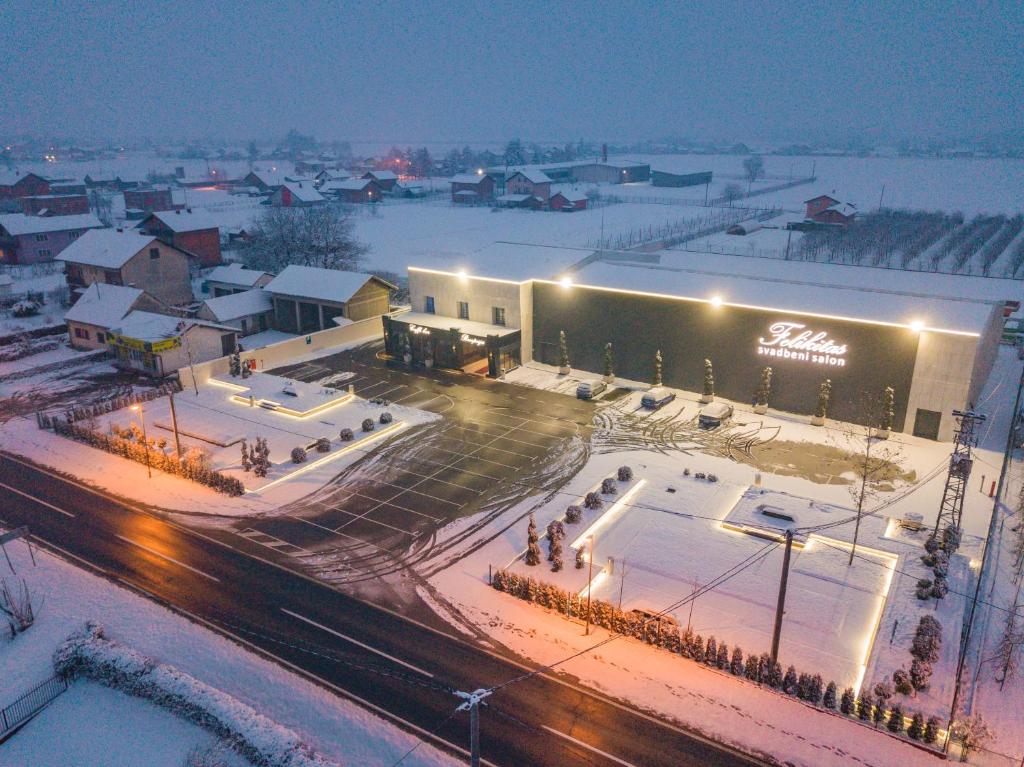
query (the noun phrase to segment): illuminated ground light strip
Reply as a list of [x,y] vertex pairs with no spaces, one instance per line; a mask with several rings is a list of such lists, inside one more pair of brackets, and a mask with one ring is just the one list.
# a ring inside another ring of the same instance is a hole
[[603,567],[596,576],[592,579],[590,583],[579,592],[578,597],[582,598],[588,596],[588,589],[592,592],[594,588],[598,587],[608,576],[607,572]]
[[246,493],[256,495],[260,494],[274,486],[288,480],[293,479],[337,458],[359,449],[365,444],[372,442],[405,426],[404,422],[398,421],[383,429],[375,431],[371,436],[365,437],[350,445],[324,457],[273,481],[257,489],[245,488]]
[[607,524],[614,517],[618,515],[627,504],[630,499],[646,484],[646,480],[642,479],[628,491],[614,504],[603,514],[596,520],[571,544],[570,548],[577,549],[589,538],[595,535],[596,531]]

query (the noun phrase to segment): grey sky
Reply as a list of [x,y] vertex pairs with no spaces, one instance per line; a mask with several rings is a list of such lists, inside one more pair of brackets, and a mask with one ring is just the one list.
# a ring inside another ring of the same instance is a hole
[[1019,129],[1024,78],[1024,14],[1020,0],[955,4],[919,2],[714,3],[581,3],[497,2],[320,3],[288,1],[247,5],[224,2],[51,3],[19,0],[0,5],[0,78],[4,92],[0,132],[101,137],[272,137],[294,127],[322,138],[403,142],[500,140],[517,134],[528,140],[625,140],[673,135],[734,140],[868,136],[881,138],[977,135]]

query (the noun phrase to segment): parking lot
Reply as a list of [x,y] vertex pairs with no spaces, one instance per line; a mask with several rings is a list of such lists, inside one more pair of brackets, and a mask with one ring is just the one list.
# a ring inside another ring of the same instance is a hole
[[343,471],[322,489],[270,516],[238,523],[235,532],[252,543],[301,560],[328,578],[350,580],[372,573],[395,569],[432,551],[436,531],[452,521],[484,509],[495,494],[532,494],[555,464],[554,459],[574,436],[588,433],[595,406],[558,394],[528,389],[465,374],[430,370],[418,374],[378,358],[373,347],[343,353],[271,371],[278,375],[338,386],[353,385],[359,397],[383,397],[394,403],[443,414],[442,420],[404,433],[377,448]]

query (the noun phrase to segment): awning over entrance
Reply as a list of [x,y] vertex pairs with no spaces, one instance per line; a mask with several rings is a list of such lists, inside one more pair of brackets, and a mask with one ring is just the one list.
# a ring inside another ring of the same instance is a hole
[[478,338],[486,338],[490,336],[496,336],[500,338],[518,333],[518,329],[426,313],[409,312],[393,316],[391,321],[434,329],[448,331],[456,328],[461,333]]

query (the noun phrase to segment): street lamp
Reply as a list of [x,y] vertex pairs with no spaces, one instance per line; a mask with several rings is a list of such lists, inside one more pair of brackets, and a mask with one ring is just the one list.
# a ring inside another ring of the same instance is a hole
[[130,407],[131,410],[139,413],[142,428],[145,458],[148,476],[151,480],[152,475],[151,470],[151,466],[148,447],[148,441],[145,424],[144,415],[144,411],[141,405],[135,404]]
[[592,534],[587,537],[589,544],[589,558],[587,597],[586,624],[585,635],[589,635],[591,619],[591,607],[592,579],[594,535]]

